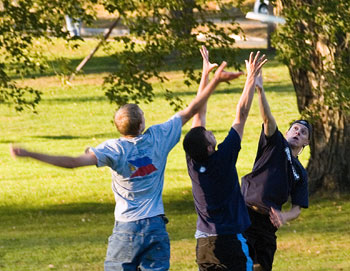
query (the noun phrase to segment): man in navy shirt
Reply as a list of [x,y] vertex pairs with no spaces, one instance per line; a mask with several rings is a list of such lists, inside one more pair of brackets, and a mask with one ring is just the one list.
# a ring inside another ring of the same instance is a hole
[[[311,133],[311,126],[306,120],[300,120],[293,122],[286,134],[286,139],[279,131],[275,120],[271,113],[269,105],[267,101],[263,87],[262,77],[261,72],[256,81],[260,111],[263,119],[263,124],[259,142],[257,154],[252,172],[242,178],[242,191],[249,213],[252,224],[245,233],[253,260],[257,267],[256,270],[271,270],[276,249],[276,238],[275,231],[288,221],[298,217],[302,208],[308,208],[308,192],[307,175],[306,171],[299,161],[298,156],[305,146],[309,144]],[[282,205],[288,201],[290,195],[292,206],[290,210],[282,212]]]
[[[236,116],[232,126],[225,140],[218,147],[215,151],[216,140],[213,134],[205,129],[206,115],[206,103],[194,117],[191,129],[185,137],[183,144],[186,152],[188,171],[192,181],[192,189],[197,215],[197,228],[195,236],[197,240],[196,260],[200,270],[229,270],[233,271],[252,270],[253,265],[245,239],[242,234],[250,224],[248,213],[240,189],[236,168],[237,159],[244,127],[254,95],[255,81],[262,66],[266,63],[265,56],[259,57],[259,51],[254,58],[252,52],[249,59],[246,63],[247,69],[247,78],[243,92],[237,106]],[[203,58],[203,72],[198,94],[208,80],[208,74],[215,64],[210,64],[207,50],[203,47],[201,51]]]

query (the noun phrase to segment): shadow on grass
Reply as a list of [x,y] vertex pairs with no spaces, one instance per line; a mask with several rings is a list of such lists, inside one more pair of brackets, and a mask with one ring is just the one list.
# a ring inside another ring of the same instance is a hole
[[[292,85],[287,83],[288,84],[280,84],[264,83],[264,86],[265,92],[280,92],[278,93],[286,92],[286,93],[290,92],[294,92]],[[230,88],[228,86],[223,89],[217,90],[212,94],[214,95],[228,94],[237,93],[242,93],[244,85],[244,83],[243,83],[241,88],[238,87]],[[190,92],[193,94],[197,92],[197,90],[194,92]],[[180,95],[182,95],[182,93],[177,93]]]
[[[94,56],[84,67],[83,74],[94,74],[107,73],[115,71],[115,67],[118,65],[113,57],[114,56]],[[243,49],[238,49],[236,56],[236,62],[240,64],[242,69],[244,66],[244,60],[249,58],[250,52],[255,52],[259,50],[252,48],[245,48]],[[182,67],[181,63],[176,63],[176,58],[167,60],[168,65],[158,71],[162,72],[181,71]],[[283,65],[275,60],[275,52],[264,49],[259,49],[260,53],[266,55],[269,60],[268,65]],[[222,57],[222,51],[219,47],[214,49],[210,49],[211,58],[213,62],[221,63],[224,59]],[[54,76],[57,74],[51,69],[43,73],[32,73],[24,78],[43,77]],[[190,60],[185,61],[194,63],[194,69],[201,69],[202,63],[200,54],[198,49],[198,56]],[[83,58],[70,58],[69,68],[73,70],[79,65]],[[60,66],[58,61],[49,61],[48,63],[49,67],[53,67],[58,71]],[[13,75],[13,79],[20,79],[20,77]]]
[[7,218],[10,219],[11,216],[18,215],[18,216],[25,215],[51,216],[52,215],[56,216],[65,215],[74,215],[91,213],[92,214],[100,214],[113,213],[114,207],[114,203],[107,203],[89,202],[84,203],[74,203],[66,204],[48,205],[40,207],[31,207],[23,206],[19,205],[5,206],[0,207],[0,214],[5,216],[6,214],[11,215]]
[[71,247],[88,246],[94,247],[101,244],[105,244],[113,228],[113,217],[114,203],[98,203],[90,202],[88,203],[78,203],[54,205],[40,207],[12,206],[0,207],[0,213],[1,217],[0,226],[6,233],[0,233],[0,242],[9,250],[17,250],[23,253],[27,250],[41,250],[46,251],[56,247],[59,249],[63,246],[67,246],[67,251],[71,250]]
[[[65,233],[65,231],[84,232],[84,236],[89,235],[89,230],[93,236],[96,231],[105,231],[102,237],[95,237],[99,240],[105,240],[110,234],[113,228],[114,214],[114,203],[85,202],[87,203],[76,203],[52,205],[40,207],[16,206],[0,206],[0,213],[1,218],[0,227],[6,231],[10,231],[18,237],[15,238],[21,247],[32,242],[38,242],[34,236],[40,236],[46,238],[62,239],[61,242],[76,242],[81,239],[77,234],[76,239],[72,233]],[[165,210],[170,222],[167,226],[173,240],[177,240],[185,238],[192,238],[195,225],[195,215],[193,203],[192,194],[185,190],[185,194],[180,190],[164,196]],[[0,242],[13,238],[11,233],[8,238],[4,236],[0,238]]]
[[[67,140],[84,139],[101,138],[106,139],[106,138],[110,139],[119,138],[121,134],[119,134],[116,129],[115,132],[86,135],[79,136],[67,135],[42,135],[30,136],[30,138],[44,139],[55,140]],[[230,127],[227,127],[227,129],[223,128],[224,129],[214,129],[210,130],[215,134],[222,133],[228,133]],[[2,142],[0,139],[0,143],[6,144],[8,143],[12,143],[12,141],[3,140]],[[184,128],[182,131],[182,135],[184,135],[190,130],[185,128]]]
[[119,136],[119,135],[116,130],[115,132],[105,133],[96,134],[90,135],[79,136],[67,135],[45,135],[31,136],[31,138],[36,138],[58,140],[68,140],[83,139],[102,138],[118,138]]
[[[29,249],[37,251],[63,247],[67,247],[68,252],[72,247],[99,247],[104,250],[107,246],[107,238],[112,232],[114,220],[113,216],[114,206],[113,202],[102,203],[94,202],[61,204],[39,207],[17,206],[0,206],[0,226],[2,230],[0,234],[0,245],[8,251],[25,251]],[[350,229],[348,221],[350,203],[348,196],[334,201],[335,199],[311,200],[309,210],[303,211],[301,218],[284,227],[278,233],[286,235],[298,233],[307,236],[314,234],[325,234],[331,238],[340,233],[347,234]],[[191,190],[178,188],[170,192],[166,191],[163,196],[166,213],[170,222],[166,225],[172,242],[185,239],[193,241],[196,224],[196,217]],[[343,206],[344,212],[339,212],[339,206]]]
[[0,140],[0,144],[9,144],[14,143],[14,140]]
[[[92,214],[102,214],[113,213],[115,204],[114,202],[103,203],[97,202],[85,202],[81,203],[65,203],[53,205],[48,205],[40,207],[31,207],[19,205],[0,206],[0,214],[5,216],[9,215],[8,219],[12,220],[11,217],[15,215],[35,214],[40,215],[71,215],[91,213]],[[168,193],[164,193],[163,198],[164,205],[167,213],[170,214],[175,214],[180,213],[185,215],[194,211],[193,201],[192,194],[187,190],[181,189],[177,189],[170,194]]]
[[[56,205],[32,208],[24,206],[14,206],[0,207],[0,229],[0,269],[7,267],[7,270],[28,270],[27,267],[34,266],[32,270],[48,270],[46,267],[54,263],[58,270],[67,270],[70,266],[79,263],[93,263],[97,266],[103,266],[108,241],[113,229],[114,220],[113,215],[114,203],[103,203],[89,202],[87,203],[79,203]],[[167,226],[171,241],[193,238],[195,221],[186,214],[193,212],[189,196],[184,198],[175,196],[175,200],[165,197],[172,202],[166,203],[167,214],[170,222]],[[42,269],[37,266],[44,265]],[[90,266],[84,268],[89,270]]]
[[71,97],[53,98],[43,98],[43,102],[52,103],[74,103],[72,102],[78,103],[95,102],[99,102],[103,101],[104,102],[108,100],[106,96],[93,96],[83,97],[79,97],[73,96],[75,97]]
[[[79,103],[100,102],[104,102],[109,101],[107,97],[105,96],[82,97],[78,97],[72,96],[73,97],[52,98],[48,98],[44,97],[43,99],[43,103],[48,103],[52,104],[61,103]],[[223,89],[217,90],[213,95],[231,94],[240,93],[241,93],[243,89],[243,85],[242,84],[242,88],[238,87],[231,87],[228,85]],[[183,97],[190,96],[196,97],[195,96],[197,92],[197,86],[194,86],[190,88],[183,87],[187,89],[188,90],[182,91],[174,91],[172,92],[175,97],[179,97],[179,96]],[[159,92],[154,94],[153,98],[165,98],[165,91],[163,92]],[[103,92],[102,88],[101,90],[101,94]],[[281,89],[285,89],[282,86]],[[287,84],[286,89],[288,86]]]
[[[108,101],[107,97],[105,96],[78,97],[71,96],[73,97],[51,98],[44,98],[43,102],[56,104],[57,103],[74,103],[72,102],[79,103],[100,102],[104,102]],[[293,86],[290,84],[279,84],[265,83],[265,92],[290,93],[294,92]],[[241,87],[234,86],[233,88],[230,84],[226,84],[224,88],[217,90],[212,94],[216,96],[230,94],[240,94],[243,90],[244,84],[243,82]],[[173,95],[176,97],[184,97],[191,96],[195,97],[197,90],[197,86],[194,86],[184,91],[173,91]],[[165,98],[165,92],[155,93],[154,98]],[[101,94],[103,91],[101,88]]]
[[[294,93],[294,90],[292,85],[288,83],[284,84],[283,84],[264,83],[264,88],[266,93]],[[212,95],[219,96],[224,95],[237,94],[241,94],[243,91],[244,83],[242,83],[242,87],[236,87],[230,88],[230,86],[226,84],[226,87],[222,89],[216,90],[215,91]],[[197,91],[197,89],[193,90],[195,91],[178,92],[174,92],[175,96],[192,96],[196,95]],[[239,101],[232,98],[233,103],[234,102],[238,102]],[[227,99],[227,97],[222,97],[222,99]]]

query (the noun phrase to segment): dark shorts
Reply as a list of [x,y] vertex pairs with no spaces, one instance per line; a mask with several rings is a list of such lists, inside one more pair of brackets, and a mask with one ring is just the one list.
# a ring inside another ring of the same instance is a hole
[[240,234],[235,235],[223,235],[213,236],[202,238],[197,239],[196,256],[196,260],[200,271],[248,271],[246,270],[252,271],[253,263],[249,256],[248,247],[245,238]]
[[247,241],[249,248],[249,252],[255,264],[260,264],[264,271],[268,271],[272,269],[273,261],[275,252],[277,247],[276,244],[276,234],[277,228],[270,222],[269,215],[259,213],[255,211],[248,207],[248,210],[251,222],[251,226],[247,229],[244,235],[247,239]]

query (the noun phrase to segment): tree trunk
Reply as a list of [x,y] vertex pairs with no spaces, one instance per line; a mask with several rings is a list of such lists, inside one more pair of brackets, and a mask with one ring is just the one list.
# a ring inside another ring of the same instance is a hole
[[[326,1],[320,2],[313,0],[297,0],[293,1],[283,0],[273,0],[278,14],[286,14],[288,22],[283,28],[278,40],[280,49],[285,62],[288,66],[296,94],[299,112],[306,114],[313,124],[313,131],[310,144],[311,154],[307,168],[309,179],[309,189],[311,193],[319,192],[329,194],[333,193],[350,192],[350,115],[349,111],[350,105],[346,93],[349,89],[348,69],[350,62],[350,53],[348,43],[348,30],[343,26],[347,23],[337,23],[338,27],[334,28],[335,24],[330,18],[336,18],[341,1],[332,1],[331,7]],[[327,20],[322,21],[315,19],[321,16],[329,16]]]
[[320,112],[321,117],[314,125],[314,132],[311,144],[311,157],[308,166],[309,182],[310,192],[312,193],[317,191],[330,193],[331,192],[350,192],[350,128],[349,123],[350,119],[348,115],[339,111],[326,110],[326,108]]
[[328,91],[329,85],[327,81],[323,78],[322,73],[317,73],[323,68],[324,60],[327,56],[334,57],[329,53],[336,50],[325,49],[326,45],[319,42],[318,47],[310,57],[311,66],[314,67],[313,72],[294,67],[292,60],[289,66],[289,70],[297,97],[297,102],[299,113],[316,105],[317,112],[313,112],[314,117],[313,121],[313,131],[310,145],[311,153],[309,162],[307,168],[309,180],[309,187],[310,193],[320,192],[321,193],[331,193],[350,192],[350,113],[339,108],[334,109],[324,103],[324,94]]

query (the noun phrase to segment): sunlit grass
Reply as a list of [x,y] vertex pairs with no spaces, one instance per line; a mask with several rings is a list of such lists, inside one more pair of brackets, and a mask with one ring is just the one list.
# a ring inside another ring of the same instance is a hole
[[[14,161],[9,154],[9,144],[13,142],[34,150],[56,154],[79,155],[89,146],[95,146],[107,139],[120,136],[111,121],[116,106],[109,103],[101,88],[102,76],[108,72],[108,58],[102,51],[86,68],[93,72],[95,63],[103,63],[101,71],[77,76],[72,86],[63,85],[57,77],[41,77],[36,80],[27,79],[21,83],[40,89],[43,93],[43,99],[37,109],[38,114],[26,113],[19,114],[2,104],[0,110],[0,244],[0,270],[102,270],[108,238],[112,231],[113,221],[114,198],[111,189],[110,173],[107,168],[99,169],[92,167],[70,170],[62,169],[27,159]],[[350,208],[349,197],[344,197],[338,199],[312,198],[309,209],[303,211],[299,219],[283,227],[278,233],[278,249],[273,270],[350,270],[348,245],[350,240],[349,212]],[[191,185],[186,169],[182,140],[169,154],[165,177],[164,200],[166,213],[170,221],[168,228],[171,240],[171,270],[197,270],[195,262],[195,241],[194,236],[196,220],[191,191]],[[272,111],[282,132],[286,131],[291,121],[299,117],[294,93],[287,69],[270,55],[271,60],[264,69],[265,87]],[[245,79],[241,78],[230,85],[221,85],[208,103],[208,129],[213,130],[219,142],[223,140],[233,121],[235,110]],[[175,70],[168,73],[170,81],[157,86],[154,102],[141,105],[145,113],[147,127],[166,120],[174,114],[172,107],[163,99],[162,89],[169,88],[187,103],[195,96],[197,86],[187,87],[183,85],[181,72]],[[237,166],[240,177],[249,172],[254,162],[261,124],[257,101],[255,99],[247,122]],[[82,58],[88,49],[76,57],[62,47],[57,47],[64,57]],[[302,163],[306,166],[309,153],[308,147],[301,156]],[[182,137],[191,128],[189,123],[183,127]],[[243,51],[241,61],[249,54]]]

